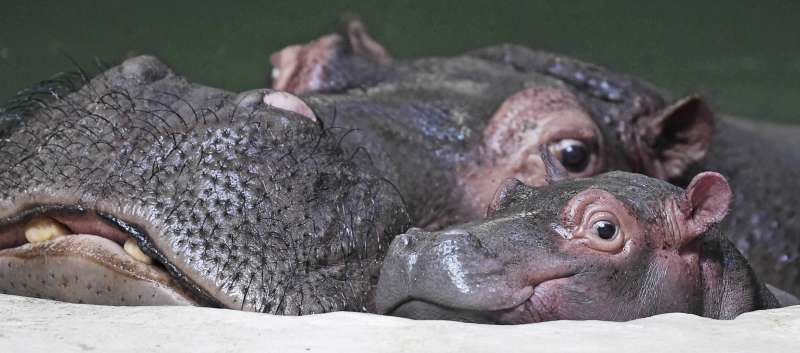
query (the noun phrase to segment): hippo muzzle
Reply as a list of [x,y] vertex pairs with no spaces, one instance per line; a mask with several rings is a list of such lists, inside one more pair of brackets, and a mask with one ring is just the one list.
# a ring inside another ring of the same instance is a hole
[[[545,282],[557,280],[571,275],[569,266],[548,267],[547,256],[541,256],[542,266],[534,271],[498,254],[483,244],[480,237],[472,233],[484,232],[487,225],[483,228],[455,228],[431,233],[415,228],[395,238],[385,260],[376,294],[376,307],[379,313],[421,319],[442,319],[486,323],[497,323],[509,312],[525,312],[527,317],[537,315],[532,307],[535,288]],[[504,220],[494,220],[495,224],[502,224]]]
[[668,312],[689,312],[717,318],[732,318],[743,312],[776,305],[775,299],[753,275],[743,258],[713,227],[726,213],[731,192],[725,179],[717,173],[700,173],[685,191],[662,181],[628,173],[614,172],[592,178],[560,181],[541,187],[531,187],[514,180],[504,183],[489,208],[487,219],[434,232],[413,229],[395,239],[384,262],[375,300],[378,313],[418,319],[442,319],[484,323],[514,324],[566,319],[575,320],[610,320],[621,321]]

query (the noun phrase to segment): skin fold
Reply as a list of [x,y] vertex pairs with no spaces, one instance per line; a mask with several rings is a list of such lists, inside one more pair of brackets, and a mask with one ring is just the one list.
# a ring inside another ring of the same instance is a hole
[[[488,125],[466,125],[482,137],[466,161],[458,166],[458,187],[449,194],[458,196],[456,200],[443,198],[427,190],[428,200],[448,200],[437,209],[460,207],[435,223],[417,222],[417,226],[432,229],[481,217],[493,192],[505,177],[515,177],[529,185],[542,185],[545,181],[544,169],[536,151],[543,145],[551,148],[560,141],[539,138],[555,131],[568,131],[565,135],[592,144],[592,163],[579,173],[570,173],[570,177],[583,177],[611,170],[633,171],[669,181],[684,188],[692,176],[704,170],[718,171],[729,179],[735,193],[730,215],[721,226],[738,249],[750,260],[757,274],[767,282],[800,295],[800,220],[792,203],[800,197],[800,128],[794,126],[753,123],[714,112],[702,98],[695,96],[677,98],[641,80],[573,59],[520,46],[504,44],[475,50],[455,58],[436,58],[377,62],[346,48],[363,46],[346,31],[339,35],[329,35],[325,47],[315,40],[305,45],[306,50],[333,52],[325,63],[315,62],[306,65],[324,67],[335,75],[319,75],[315,77],[316,86],[293,91],[303,97],[317,92],[352,94],[353,90],[377,90],[418,81],[416,74],[434,72],[445,82],[452,71],[442,67],[440,63],[475,58],[500,66],[494,70],[511,69],[518,80],[539,75],[557,80],[578,102],[579,109],[562,109],[554,112],[542,107],[543,97],[519,92],[516,106],[508,98],[493,114],[488,114]],[[512,110],[529,112],[527,119],[520,114],[514,119],[501,119],[502,105],[511,106]],[[529,135],[527,127],[548,119],[552,116],[558,127],[539,126],[539,131]],[[504,92],[516,80],[510,78],[492,87],[492,92]],[[444,98],[466,106],[480,98],[473,98],[468,101],[454,97]],[[498,126],[522,133],[497,135]],[[273,82],[273,88],[292,89]],[[574,118],[584,114],[592,120]],[[330,37],[340,36],[338,44]],[[480,82],[492,82],[485,76]],[[503,149],[517,152],[503,154]]]
[[515,324],[567,319],[623,321],[668,312],[684,312],[720,319],[731,319],[744,312],[776,307],[778,302],[753,272],[744,258],[716,227],[728,211],[731,194],[727,181],[718,173],[702,173],[695,177],[685,191],[658,179],[622,172],[613,172],[590,178],[559,181],[546,186],[530,187],[512,178],[499,190],[485,220],[454,226],[433,233],[414,228],[394,240],[385,261],[376,296],[377,310],[382,313],[419,319],[440,319],[482,323]]
[[[375,311],[374,294],[383,261],[392,238],[413,226],[432,231],[484,217],[498,187],[511,176],[531,185],[547,185],[547,163],[539,151],[547,149],[566,178],[588,177],[609,170],[641,171],[664,178],[678,178],[706,156],[712,129],[712,114],[698,97],[671,100],[644,82],[569,58],[513,46],[490,47],[450,58],[394,59],[357,24],[351,23],[342,34],[330,35],[306,45],[290,47],[273,56],[273,89],[234,93],[192,83],[152,56],[134,57],[90,79],[85,74],[59,77],[24,91],[0,110],[0,269],[0,292],[47,297],[67,301],[132,305],[155,304],[143,298],[153,293],[187,303],[279,314],[307,314],[341,310]],[[60,256],[84,258],[98,282],[82,277],[81,267],[43,267],[23,260],[32,254],[56,254],[47,241],[37,245],[26,241],[32,224],[44,220],[63,230],[58,236],[79,236],[63,244],[82,244],[57,250]],[[110,248],[114,244],[129,250],[131,241],[144,256],[126,258]],[[32,283],[21,268],[37,268],[38,282]],[[130,286],[137,295],[116,298],[123,286]],[[85,257],[82,249],[95,249],[105,256]],[[149,260],[147,269],[136,272],[137,262]]]

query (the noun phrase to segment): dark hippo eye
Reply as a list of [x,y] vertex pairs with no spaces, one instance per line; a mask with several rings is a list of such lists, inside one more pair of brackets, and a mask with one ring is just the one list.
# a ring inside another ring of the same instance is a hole
[[602,220],[595,222],[592,226],[592,228],[599,238],[606,240],[611,240],[616,236],[618,227],[613,223],[609,221]]
[[590,161],[591,153],[588,147],[581,141],[573,139],[563,139],[551,145],[551,152],[555,155],[566,170],[573,173],[578,173],[584,171],[587,167]]

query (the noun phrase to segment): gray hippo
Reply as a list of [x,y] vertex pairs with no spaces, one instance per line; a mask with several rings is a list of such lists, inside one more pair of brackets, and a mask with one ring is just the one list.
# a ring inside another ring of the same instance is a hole
[[623,321],[669,312],[691,313],[717,319],[731,319],[744,312],[777,307],[777,300],[754,274],[747,262],[716,225],[727,213],[732,194],[727,181],[720,174],[708,172],[697,175],[685,191],[662,180],[624,172],[612,172],[589,178],[557,181],[548,186],[530,187],[512,178],[499,189],[484,220],[429,233],[416,227],[395,238],[386,257],[376,296],[377,310],[381,313],[420,319],[442,319],[484,323],[516,324],[566,319]]
[[[305,314],[342,310],[373,311],[373,293],[385,252],[392,238],[414,225],[433,229],[482,215],[500,179],[515,176],[536,185],[545,175],[538,148],[545,144],[572,177],[593,175],[607,169],[625,169],[625,156],[593,118],[617,114],[614,105],[545,73],[523,74],[495,62],[468,55],[454,58],[430,59],[392,64],[390,72],[378,59],[369,59],[385,82],[340,93],[295,94],[267,89],[236,94],[189,82],[152,56],[135,57],[90,79],[80,74],[75,82],[63,79],[47,82],[24,92],[3,109],[0,136],[0,292],[88,303],[128,305],[195,304],[281,314]],[[347,47],[375,48],[355,39]]]
[[[735,190],[731,214],[720,226],[748,259],[761,279],[800,295],[800,221],[794,203],[800,196],[800,128],[749,121],[713,113],[707,103],[698,96],[675,98],[646,82],[574,59],[513,45],[501,45],[476,50],[454,58],[432,58],[412,60],[393,60],[386,49],[370,37],[359,21],[348,21],[340,34],[330,34],[302,46],[290,46],[272,56],[272,87],[293,92],[313,103],[317,93],[344,94],[405,91],[412,86],[417,93],[423,84],[423,101],[432,96],[458,106],[468,106],[484,100],[487,108],[470,116],[479,121],[465,121],[460,127],[473,142],[459,163],[455,163],[455,188],[448,188],[434,181],[434,191],[424,187],[416,188],[429,196],[423,213],[435,222],[416,222],[423,228],[430,229],[481,218],[495,189],[507,177],[514,177],[530,185],[542,185],[545,181],[541,159],[536,151],[541,146],[548,146],[572,177],[583,177],[611,170],[622,170],[640,173],[670,181],[679,186],[686,187],[690,177],[704,170],[715,170],[726,176]],[[559,85],[542,88],[542,77],[557,80]],[[506,69],[518,75],[515,79],[500,75]],[[488,63],[494,64],[489,75],[480,67]],[[474,57],[486,62],[474,63]],[[438,174],[433,180],[445,180]]]
[[[90,79],[86,74],[49,81],[23,92],[0,111],[0,292],[79,302],[122,305],[195,304],[281,314],[305,314],[341,310],[374,311],[374,292],[384,255],[392,238],[414,225],[432,230],[484,215],[498,185],[511,176],[533,185],[543,185],[548,177],[539,151],[544,147],[571,179],[615,169],[679,170],[701,157],[711,126],[710,111],[694,96],[665,105],[644,83],[567,58],[548,54],[537,54],[552,70],[528,70],[489,57],[503,46],[456,57],[395,61],[358,26],[350,26],[345,35],[281,52],[274,82],[294,85],[237,94],[189,82],[152,56],[135,57]],[[628,142],[656,140],[648,149]],[[636,126],[648,126],[645,140]]]

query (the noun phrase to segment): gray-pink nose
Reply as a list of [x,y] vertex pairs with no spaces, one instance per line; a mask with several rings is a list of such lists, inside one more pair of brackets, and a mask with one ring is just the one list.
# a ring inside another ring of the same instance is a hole
[[448,249],[451,251],[457,251],[467,253],[471,253],[474,251],[478,251],[483,247],[479,238],[467,231],[459,229],[450,229],[437,234],[435,238],[436,246],[444,250]]

